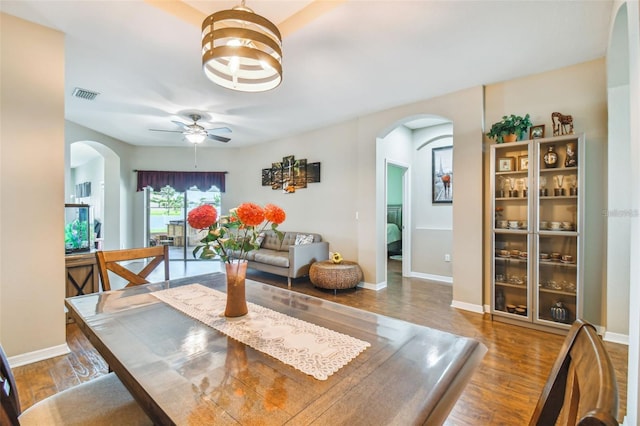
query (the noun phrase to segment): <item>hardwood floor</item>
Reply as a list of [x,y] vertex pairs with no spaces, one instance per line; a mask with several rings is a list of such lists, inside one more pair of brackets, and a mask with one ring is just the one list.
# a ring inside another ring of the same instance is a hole
[[[335,296],[332,290],[317,289],[306,278],[294,280],[293,290],[344,304],[480,340],[487,346],[488,352],[449,416],[446,425],[508,425],[527,424],[564,338],[557,335],[492,321],[489,316],[459,310],[451,307],[452,289],[449,285],[401,276],[401,262],[390,260],[389,264],[388,287],[378,292],[364,289],[339,291]],[[23,409],[52,394],[106,373],[108,366],[74,324],[68,324],[67,329],[67,341],[72,353],[14,369],[21,402]],[[619,421],[623,419],[626,410],[627,376],[627,346],[607,342],[606,346],[615,366],[620,398]],[[286,278],[249,270],[249,278],[286,288]],[[178,277],[172,269],[171,277]]]

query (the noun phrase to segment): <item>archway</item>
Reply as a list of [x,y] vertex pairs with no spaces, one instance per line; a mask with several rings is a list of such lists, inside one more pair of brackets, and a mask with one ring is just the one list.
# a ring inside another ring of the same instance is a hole
[[[112,149],[99,142],[86,140],[82,141],[76,141],[69,144],[69,151],[66,163],[67,167],[66,182],[65,186],[66,190],[65,198],[67,202],[72,199],[73,187],[75,183],[74,174],[78,172],[83,179],[91,179],[93,195],[89,204],[93,204],[96,216],[101,222],[101,235],[104,242],[102,247],[108,250],[121,248],[121,242],[126,240],[121,234],[121,219],[120,198],[121,194],[120,175],[120,158]],[[80,160],[72,164],[71,159],[80,155]],[[71,170],[82,168],[86,170]]]
[[[452,204],[440,204],[432,203],[432,164],[431,149],[424,149],[425,141],[440,140],[443,147],[448,143],[441,139],[441,135],[448,135],[449,147],[452,143],[452,122],[448,118],[432,115],[422,114],[408,117],[395,122],[378,135],[376,149],[376,175],[378,176],[376,190],[377,226],[381,235],[387,236],[387,218],[394,216],[388,210],[395,207],[389,204],[387,169],[389,165],[399,166],[403,170],[402,201],[402,275],[448,282],[452,281],[450,248],[452,244]],[[429,210],[436,207],[448,217],[446,229],[438,229],[439,237],[433,238],[433,230],[426,226],[425,212],[427,205]],[[382,276],[387,277],[387,237],[377,251],[377,264],[383,269]],[[435,238],[439,241],[434,250],[427,250],[425,255],[424,247],[434,243]],[[416,257],[411,253],[417,253],[416,246],[423,255]],[[377,289],[388,285],[386,281]],[[442,249],[448,253],[439,253]],[[440,271],[449,270],[444,273]]]

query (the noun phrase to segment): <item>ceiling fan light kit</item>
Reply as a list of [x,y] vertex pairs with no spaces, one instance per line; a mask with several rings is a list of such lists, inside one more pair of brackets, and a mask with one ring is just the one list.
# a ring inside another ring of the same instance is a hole
[[270,90],[278,86],[282,80],[282,38],[278,29],[274,24],[245,6],[243,0],[240,5],[230,10],[219,11],[207,17],[202,24],[202,62],[205,75],[216,84],[229,89],[246,92],[260,92]]

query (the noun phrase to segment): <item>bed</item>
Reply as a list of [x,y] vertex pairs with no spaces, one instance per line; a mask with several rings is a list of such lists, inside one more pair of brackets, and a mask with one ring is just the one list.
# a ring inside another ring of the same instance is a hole
[[387,205],[387,256],[397,256],[402,254],[402,205]]

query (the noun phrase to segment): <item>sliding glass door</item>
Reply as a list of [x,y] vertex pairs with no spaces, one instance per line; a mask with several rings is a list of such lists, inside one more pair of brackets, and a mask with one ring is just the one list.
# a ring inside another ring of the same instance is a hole
[[170,260],[194,260],[192,253],[195,247],[203,237],[205,231],[191,229],[186,220],[187,215],[190,210],[202,204],[213,204],[220,213],[221,193],[217,188],[213,187],[207,191],[202,191],[194,187],[184,192],[179,192],[168,186],[156,191],[146,188],[147,240],[149,245],[169,245]]

